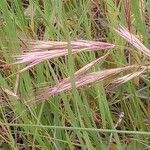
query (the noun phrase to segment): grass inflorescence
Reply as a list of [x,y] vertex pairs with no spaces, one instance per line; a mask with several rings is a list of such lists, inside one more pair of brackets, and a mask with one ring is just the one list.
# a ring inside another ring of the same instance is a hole
[[150,65],[149,61],[150,53],[150,19],[150,1],[126,0],[122,1],[114,0],[53,0],[1,0],[0,3],[0,109],[0,148],[5,149],[66,149],[70,150],[79,149],[132,149],[149,149],[150,145],[150,101],[149,103],[150,91],[149,73]]

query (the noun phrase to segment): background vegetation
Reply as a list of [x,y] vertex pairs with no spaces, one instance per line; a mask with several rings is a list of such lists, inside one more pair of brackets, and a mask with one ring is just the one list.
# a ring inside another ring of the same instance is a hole
[[[150,149],[150,83],[149,79],[150,75],[148,70],[143,74],[124,84],[114,89],[105,88],[108,81],[101,81],[76,89],[74,72],[97,58],[104,56],[103,60],[92,67],[89,72],[92,72],[106,69],[123,67],[134,64],[139,65],[149,62],[149,57],[138,51],[118,35],[113,29],[118,28],[119,24],[123,25],[139,39],[146,47],[150,47],[150,1],[142,0],[0,0],[0,91],[0,143],[1,149],[69,149],[105,149],[137,149]],[[45,61],[23,72],[15,73],[26,66],[21,64],[13,65],[16,60],[14,56],[19,55],[27,51],[33,50],[28,42],[37,40],[52,41],[65,41],[69,42],[76,39],[108,42],[117,45],[117,46],[110,50],[105,50],[90,52],[81,52],[72,56],[71,45],[68,43],[68,56],[60,57]],[[71,77],[72,90],[51,96],[45,99],[40,99],[36,100],[36,96],[43,88],[48,86],[52,87],[61,81],[61,79]]]

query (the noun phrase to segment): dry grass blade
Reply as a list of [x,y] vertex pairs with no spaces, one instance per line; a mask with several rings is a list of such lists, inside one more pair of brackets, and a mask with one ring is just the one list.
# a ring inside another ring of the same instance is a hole
[[131,28],[131,5],[130,0],[125,0],[124,3],[124,8],[125,14],[126,22],[128,26],[128,29],[130,32]]
[[[34,42],[30,42],[30,46],[31,46],[33,51],[24,53],[24,54],[16,56],[17,62],[13,63],[15,64],[19,64],[26,63],[27,65],[28,66],[18,72],[22,72],[48,59],[53,59],[51,58],[59,57],[63,56],[68,55],[68,51],[67,46],[68,48],[68,44],[67,42],[63,42],[47,41],[46,42],[42,41],[36,41]],[[95,51],[100,50],[113,48],[114,46],[115,45],[103,42],[99,42],[82,40],[76,40],[78,41],[73,41],[71,42],[72,52],[73,54],[85,51]]]
[[[120,68],[108,69],[96,72],[91,73],[78,76],[79,75],[75,76],[76,82],[75,80],[76,88],[77,88],[93,83],[97,81],[102,81],[107,79],[122,72],[124,72],[131,69],[136,68],[138,67],[134,65],[130,66],[122,67]],[[62,81],[53,87],[52,88],[48,88],[41,92],[41,93],[43,93],[38,96],[37,95],[37,99],[46,99],[51,96],[58,94],[58,93],[70,90],[72,88],[71,86],[70,79],[68,78],[63,80]]]
[[140,40],[136,38],[133,34],[128,31],[126,30],[128,29],[123,28],[125,27],[120,26],[117,31],[115,28],[115,31],[122,37],[135,47],[140,51],[144,53],[145,55],[150,56],[150,50],[143,45]]
[[1,87],[0,88],[8,95],[14,97],[14,98],[19,99],[18,95],[17,95],[13,92],[5,88]]
[[141,69],[132,73],[130,73],[124,76],[117,79],[110,83],[107,87],[109,89],[113,89],[121,85],[134,78],[137,77],[143,73],[147,70],[147,67],[145,66],[143,66],[140,68]]

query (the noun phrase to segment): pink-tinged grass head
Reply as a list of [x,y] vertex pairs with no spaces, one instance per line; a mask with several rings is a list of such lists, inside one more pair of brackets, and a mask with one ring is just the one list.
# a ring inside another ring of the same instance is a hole
[[139,76],[147,70],[147,67],[146,66],[142,66],[142,68],[141,66],[139,70],[138,68],[138,70],[128,74],[122,77],[118,78],[114,80],[108,85],[107,84],[107,89],[111,90],[110,89],[112,90],[117,87],[133,79],[134,78]]
[[132,45],[138,49],[139,51],[144,53],[145,55],[150,56],[150,50],[143,45],[141,41],[137,38],[136,37],[136,36],[131,33],[126,29],[123,27],[121,26],[117,29],[115,29],[116,32],[127,41]]
[[[16,57],[17,61],[13,64],[21,64],[23,63],[27,65],[26,67],[19,71],[20,72],[22,72],[44,61],[50,59],[63,56],[68,55],[68,50],[67,46],[68,44],[67,42],[63,42],[47,41],[46,42],[42,41],[36,41],[30,43],[32,48],[32,51],[30,52],[26,52],[20,55],[17,55]],[[103,42],[99,42],[82,40],[71,41],[72,54],[75,54],[81,52],[92,51],[96,51],[113,48],[115,45]]]
[[[131,65],[133,66],[128,66],[119,68],[109,69],[101,70],[103,71],[94,72],[87,74],[83,74],[79,76],[77,74],[75,77],[75,82],[76,88],[78,88],[95,82],[99,81],[103,81],[109,78],[119,74],[120,73],[128,71],[132,69],[137,68],[137,66],[135,65]],[[47,88],[42,92],[40,93],[43,93],[39,95],[38,94],[37,99],[46,99],[51,96],[53,96],[60,93],[60,92],[64,92],[70,90],[71,90],[72,86],[71,85],[70,79],[68,78],[65,79],[61,81],[53,87],[49,88]]]

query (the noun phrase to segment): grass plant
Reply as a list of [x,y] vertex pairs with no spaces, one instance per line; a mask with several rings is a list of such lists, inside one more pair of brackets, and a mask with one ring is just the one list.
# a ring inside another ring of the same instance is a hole
[[61,150],[72,150],[76,149],[91,150],[119,149],[117,150],[150,149],[150,91],[149,71],[150,43],[150,1],[146,0],[124,0],[120,1],[116,0],[55,0],[0,0],[0,149],[32,149],[38,150],[42,149],[47,150],[52,149]]

